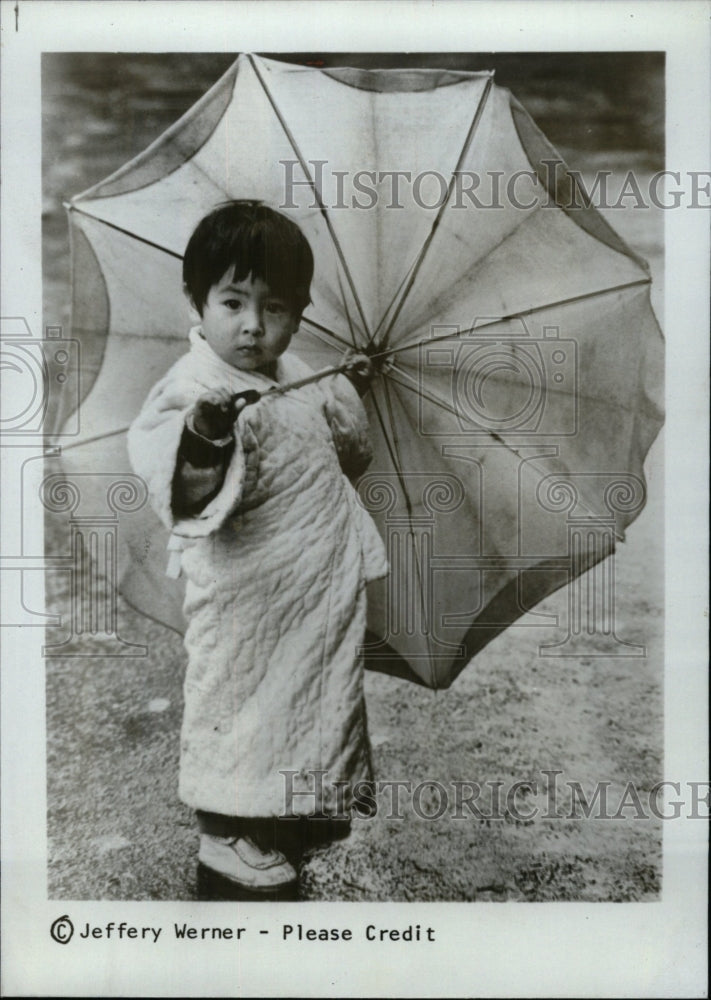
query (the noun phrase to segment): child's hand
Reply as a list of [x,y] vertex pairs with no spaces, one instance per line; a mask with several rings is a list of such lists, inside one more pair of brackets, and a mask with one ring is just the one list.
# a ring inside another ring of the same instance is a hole
[[363,396],[367,390],[374,373],[374,367],[372,362],[367,355],[350,351],[344,357],[347,366],[344,373],[349,379],[356,389],[359,395]]
[[350,352],[350,350],[345,356],[344,360],[347,365],[345,373],[348,376],[354,375],[360,379],[368,379],[372,378],[374,372],[372,362],[366,354]]
[[197,433],[211,440],[216,440],[229,436],[232,432],[234,422],[241,411],[248,402],[243,398],[235,398],[226,388],[219,388],[206,393],[198,399],[193,412],[193,427]]

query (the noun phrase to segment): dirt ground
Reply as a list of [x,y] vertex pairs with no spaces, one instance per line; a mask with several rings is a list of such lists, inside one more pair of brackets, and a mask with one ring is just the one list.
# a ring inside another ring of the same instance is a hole
[[[634,806],[612,819],[575,817],[565,782],[578,782],[589,796],[596,782],[608,782],[609,813],[614,814],[630,782],[642,800],[663,772],[663,451],[658,440],[648,458],[648,504],[614,557],[616,581],[616,629],[619,639],[645,647],[643,656],[611,656],[609,642],[595,635],[580,657],[540,656],[539,645],[560,640],[561,630],[526,619],[503,633],[475,658],[449,690],[435,693],[383,675],[367,674],[366,693],[376,778],[420,786],[416,803],[406,790],[402,795],[402,818],[393,818],[383,804],[374,819],[355,819],[349,838],[313,849],[302,862],[299,897],[306,900],[544,900],[619,901],[657,899],[661,884],[661,821],[635,818]],[[120,604],[120,635],[149,648],[144,658],[47,658],[47,713],[49,896],[56,899],[194,900],[197,836],[192,814],[176,797],[184,656],[180,637]],[[60,201],[101,177],[147,143],[193,101],[186,74],[173,92],[153,75],[153,89],[133,83],[142,100],[130,106],[133,149],[127,151],[108,97],[85,78],[58,92],[48,77],[45,142],[45,323],[69,323],[67,237]],[[663,212],[611,212],[610,221],[653,266],[655,308],[661,316]],[[578,154],[577,163],[591,171],[602,165],[619,172],[650,169],[648,151],[612,149]],[[499,781],[503,797],[514,781],[538,782],[539,789],[519,794],[520,817],[494,818],[487,792]],[[475,782],[483,786],[481,816],[456,803],[455,782]],[[70,598],[65,574],[49,573],[49,605],[68,614]],[[549,597],[535,612],[567,619],[568,590]],[[48,549],[66,549],[68,525],[48,523]],[[561,791],[552,809],[543,789],[543,772],[556,770]],[[86,135],[99,153],[87,155]],[[536,818],[525,817],[537,805]]]

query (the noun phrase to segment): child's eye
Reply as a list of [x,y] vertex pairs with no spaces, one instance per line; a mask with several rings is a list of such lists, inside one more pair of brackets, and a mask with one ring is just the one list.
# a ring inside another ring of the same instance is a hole
[[266,311],[273,313],[281,313],[286,311],[286,307],[285,303],[280,300],[268,300],[266,304]]
[[229,309],[235,311],[239,310],[242,306],[242,301],[235,299],[229,299],[224,302],[225,306]]

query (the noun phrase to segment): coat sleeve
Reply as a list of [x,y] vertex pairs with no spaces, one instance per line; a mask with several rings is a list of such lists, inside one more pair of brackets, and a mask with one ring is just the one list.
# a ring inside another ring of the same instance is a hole
[[188,538],[206,537],[219,528],[240,503],[245,483],[246,453],[251,445],[250,437],[235,425],[235,446],[224,468],[224,479],[215,481],[216,491],[203,508],[189,516],[184,514],[184,485],[177,472],[182,471],[181,446],[187,419],[204,388],[188,379],[171,376],[170,372],[150,393],[139,415],[130,427],[128,434],[128,451],[134,470],[145,481],[152,504],[164,525],[176,535]]
[[198,515],[219,492],[222,486],[235,443],[231,434],[223,440],[217,441],[205,438],[195,430],[190,412],[186,419],[178,451],[176,468],[173,484],[171,505],[175,516],[186,517]]
[[324,410],[343,471],[351,480],[357,479],[365,470],[371,462],[373,455],[369,434],[368,418],[358,393],[347,377],[339,374],[322,380],[322,389],[325,397]]

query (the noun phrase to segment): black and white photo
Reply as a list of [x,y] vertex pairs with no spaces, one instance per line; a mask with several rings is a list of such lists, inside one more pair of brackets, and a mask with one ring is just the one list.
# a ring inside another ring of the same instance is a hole
[[[500,961],[520,933],[543,995],[562,995],[564,977],[541,965],[543,952],[588,927],[581,957],[614,941],[615,960],[597,973],[565,958],[565,981],[592,995],[702,995],[698,961],[674,984],[672,957],[643,943],[663,934],[663,911],[686,906],[689,943],[700,933],[708,786],[703,709],[705,643],[700,628],[705,492],[699,474],[706,388],[702,271],[710,184],[684,103],[679,54],[704,6],[691,3],[669,39],[659,33],[664,4],[654,5],[622,44],[595,17],[607,4],[582,4],[578,31],[570,4],[527,5],[519,43],[510,5],[502,26],[473,24],[491,5],[370,4],[383,37],[343,30],[366,5],[350,4],[309,40],[306,15],[335,5],[179,5],[195,36],[183,48],[155,4],[111,6],[121,46],[99,42],[94,8],[77,44],[32,42],[32,130],[4,100],[11,141],[3,165],[3,633],[12,639],[4,657],[5,914],[16,913],[21,883],[44,915],[28,931],[66,971],[65,992],[139,995],[142,976],[125,970],[92,987],[80,975],[110,954],[120,963],[139,952],[151,995],[202,995],[193,968],[179,986],[171,970],[217,958],[203,981],[215,995],[234,995],[238,964],[261,995],[285,995],[290,963],[339,962],[344,974],[304,977],[305,995],[518,995],[525,972]],[[699,44],[688,74],[700,121],[709,119],[699,73],[709,53]],[[9,54],[30,14],[3,4],[3,35]],[[20,974],[18,943],[6,966],[20,991],[46,981],[36,972]],[[246,18],[233,47],[204,15]],[[17,755],[31,738],[33,769],[23,801]],[[9,200],[23,133],[30,170]],[[658,970],[648,980],[631,959],[628,937]],[[407,976],[385,971],[397,954],[413,964]],[[483,964],[481,987],[469,957],[450,967],[469,947]],[[23,230],[21,208],[32,221],[34,263]],[[399,19],[408,11],[429,23],[429,34]],[[56,19],[58,5],[46,3],[32,17]],[[24,734],[19,723],[31,703],[36,713]],[[530,22],[536,6],[550,34]]]

